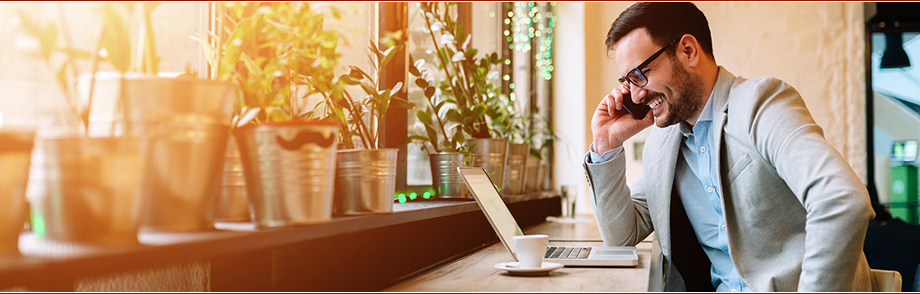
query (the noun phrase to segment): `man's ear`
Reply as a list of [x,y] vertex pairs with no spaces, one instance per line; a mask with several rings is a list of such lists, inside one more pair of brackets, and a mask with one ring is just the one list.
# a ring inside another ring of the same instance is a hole
[[679,59],[682,59],[690,68],[694,68],[698,66],[701,62],[702,54],[701,47],[698,41],[693,35],[689,34],[684,34],[681,38],[676,45]]

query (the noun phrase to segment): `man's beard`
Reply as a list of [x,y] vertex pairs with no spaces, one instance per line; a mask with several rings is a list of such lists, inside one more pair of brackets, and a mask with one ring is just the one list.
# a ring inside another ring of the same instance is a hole
[[[671,59],[672,69],[672,75],[675,81],[673,88],[673,97],[666,97],[667,107],[667,116],[662,118],[656,117],[656,125],[663,128],[677,123],[681,121],[687,121],[700,111],[703,106],[700,102],[702,94],[702,78],[684,69],[675,57],[668,55]],[[650,101],[664,95],[660,93],[652,93]]]

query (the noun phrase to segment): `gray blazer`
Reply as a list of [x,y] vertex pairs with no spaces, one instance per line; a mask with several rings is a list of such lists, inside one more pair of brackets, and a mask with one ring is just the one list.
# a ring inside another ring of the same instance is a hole
[[[874,216],[867,191],[846,161],[824,138],[822,129],[815,123],[799,93],[792,87],[773,77],[747,80],[733,75],[721,66],[713,95],[713,139],[719,175],[716,180],[719,185],[732,259],[745,284],[755,291],[871,291],[872,286],[868,264],[862,250],[868,222]],[[604,242],[608,245],[636,245],[655,229],[665,260],[670,260],[672,248],[670,229],[670,202],[681,138],[678,124],[663,128],[653,128],[646,139],[641,176],[631,187],[626,186],[624,154],[604,163],[584,165],[591,192],[591,200]],[[681,289],[680,274],[666,266],[670,290]]]

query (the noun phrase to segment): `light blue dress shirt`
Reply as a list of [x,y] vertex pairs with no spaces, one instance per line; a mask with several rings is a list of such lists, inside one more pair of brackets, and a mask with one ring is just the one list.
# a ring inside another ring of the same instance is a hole
[[[683,137],[675,173],[675,188],[680,196],[692,227],[704,251],[711,261],[711,283],[716,290],[722,292],[751,291],[743,282],[731,259],[724,216],[722,210],[720,192],[716,182],[718,170],[716,166],[716,156],[712,156],[712,96],[705,105],[696,124],[692,128],[685,122],[679,122]],[[595,153],[592,145],[589,149],[588,159],[590,163],[601,163],[611,160],[622,152],[622,146],[606,152],[602,156]]]

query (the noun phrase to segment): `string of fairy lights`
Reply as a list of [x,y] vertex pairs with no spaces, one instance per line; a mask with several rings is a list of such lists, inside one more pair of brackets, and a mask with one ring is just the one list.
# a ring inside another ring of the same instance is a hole
[[[556,17],[554,13],[555,2],[514,2],[514,9],[509,10],[503,21],[506,24],[511,24],[511,30],[504,30],[503,34],[508,40],[510,49],[526,53],[532,50],[531,39],[537,39],[537,50],[534,55],[535,65],[543,79],[550,80],[554,69],[553,62],[553,46]],[[507,80],[511,77],[506,75],[503,79]]]

